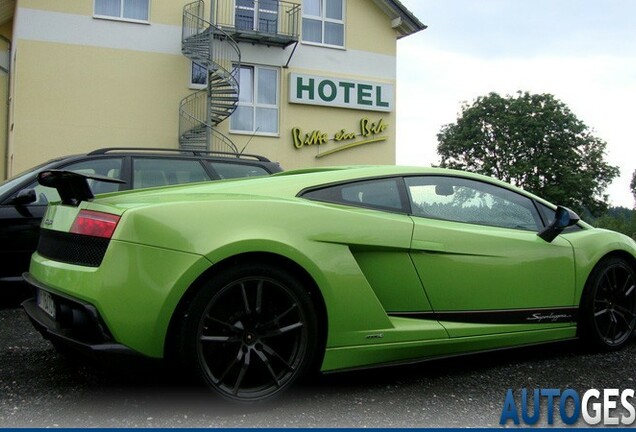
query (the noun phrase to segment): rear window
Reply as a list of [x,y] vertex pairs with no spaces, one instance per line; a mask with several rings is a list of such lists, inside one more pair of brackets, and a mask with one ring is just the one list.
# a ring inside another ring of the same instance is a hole
[[333,203],[384,210],[401,212],[405,211],[405,200],[399,186],[397,178],[382,179],[370,180],[330,186],[323,188],[306,192],[302,196],[308,199]]

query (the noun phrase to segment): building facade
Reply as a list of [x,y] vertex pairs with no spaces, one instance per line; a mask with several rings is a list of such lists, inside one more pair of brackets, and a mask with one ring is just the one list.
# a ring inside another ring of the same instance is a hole
[[395,131],[396,41],[426,27],[396,0],[210,0],[193,2],[174,0],[2,0],[0,11],[0,99],[8,101],[0,115],[1,178],[9,177],[38,163],[60,155],[86,152],[101,147],[157,147],[256,153],[280,162],[285,169],[344,164],[393,164],[395,160]]

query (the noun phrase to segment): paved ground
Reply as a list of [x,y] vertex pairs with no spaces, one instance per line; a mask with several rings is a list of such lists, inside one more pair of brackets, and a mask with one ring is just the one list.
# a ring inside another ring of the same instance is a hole
[[592,388],[633,388],[636,368],[636,344],[621,352],[605,355],[588,353],[575,343],[554,344],[540,348],[529,348],[371,371],[329,375],[321,378],[316,383],[298,388],[274,403],[248,408],[229,406],[210,397],[204,389],[182,383],[158,365],[144,364],[122,367],[74,363],[58,355],[47,341],[34,331],[20,308],[0,308],[0,427],[317,427],[419,427],[498,426],[506,389],[564,388],[569,387],[582,391]]

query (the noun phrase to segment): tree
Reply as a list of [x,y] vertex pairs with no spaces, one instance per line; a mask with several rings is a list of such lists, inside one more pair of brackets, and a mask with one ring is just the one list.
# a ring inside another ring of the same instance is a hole
[[636,239],[636,210],[620,207],[610,207],[604,215],[592,221],[591,222],[593,226],[600,228],[610,229],[624,234]]
[[602,215],[608,206],[608,196],[603,192],[619,173],[619,168],[604,162],[606,143],[593,135],[587,126],[573,114],[565,104],[549,94],[531,94],[519,91],[516,96],[503,97],[495,92],[478,98],[471,105],[464,103],[457,122],[443,126],[438,134],[438,152],[441,157],[441,166],[480,173],[506,181],[555,203],[567,206],[578,212],[588,210],[594,215]]
[[630,189],[633,196],[636,202],[636,169],[633,173],[631,182],[630,183]]

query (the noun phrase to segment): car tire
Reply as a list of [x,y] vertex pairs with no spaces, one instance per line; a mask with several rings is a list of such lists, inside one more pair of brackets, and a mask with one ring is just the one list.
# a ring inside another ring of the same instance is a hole
[[636,273],[633,267],[626,261],[618,257],[609,257],[600,261],[593,270],[586,283],[580,307],[579,328],[579,334],[585,343],[594,349],[604,351],[618,350],[628,343],[632,337],[636,326]]
[[209,388],[222,397],[231,401],[249,403],[266,401],[275,397],[311,371],[318,348],[318,327],[317,318],[309,294],[298,278],[276,267],[259,264],[242,264],[221,272],[210,279],[195,296],[183,317],[178,345],[182,363],[187,369],[195,372]]

